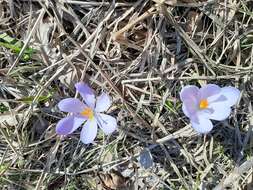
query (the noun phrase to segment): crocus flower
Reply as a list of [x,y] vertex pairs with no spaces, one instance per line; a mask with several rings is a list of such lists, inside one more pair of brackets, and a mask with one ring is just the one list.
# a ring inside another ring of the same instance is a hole
[[83,102],[76,98],[67,98],[60,101],[58,106],[61,111],[72,113],[70,115],[64,118],[59,121],[56,127],[56,133],[60,135],[67,135],[73,133],[79,126],[83,125],[81,132],[80,139],[84,144],[88,144],[93,142],[97,134],[97,130],[98,126],[102,129],[105,134],[109,134],[116,130],[117,124],[116,119],[109,115],[101,113],[107,110],[111,106],[111,102],[110,98],[106,93],[102,93],[101,95],[96,98],[93,90],[86,84],[81,82],[76,84],[75,83],[75,87],[82,97],[84,101]]
[[210,119],[214,120],[221,121],[227,118],[230,114],[231,110],[231,106],[235,105],[238,100],[240,95],[240,91],[233,87],[225,87],[221,88],[214,84],[209,84],[199,89],[198,87],[190,85],[183,87],[180,93],[180,98],[183,103],[182,109],[184,113],[190,120],[192,127],[199,133],[207,133],[211,131],[213,127],[213,125]]

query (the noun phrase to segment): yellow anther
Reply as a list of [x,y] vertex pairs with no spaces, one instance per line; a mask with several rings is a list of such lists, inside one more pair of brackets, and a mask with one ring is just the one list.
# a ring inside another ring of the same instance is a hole
[[88,107],[84,109],[81,113],[81,115],[82,115],[89,118],[90,119],[92,119],[94,115],[93,112],[94,111],[90,108]]
[[200,101],[199,106],[200,109],[206,109],[208,106],[208,101],[205,99],[204,99]]

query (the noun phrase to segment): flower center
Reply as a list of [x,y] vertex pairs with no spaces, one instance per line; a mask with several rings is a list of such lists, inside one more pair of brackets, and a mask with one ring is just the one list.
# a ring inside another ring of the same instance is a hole
[[88,117],[88,119],[92,119],[94,117],[93,110],[90,108],[88,107],[84,109],[81,113],[81,115],[86,116],[84,117]]
[[202,109],[206,109],[208,106],[208,101],[206,99],[202,99],[199,104],[199,108]]

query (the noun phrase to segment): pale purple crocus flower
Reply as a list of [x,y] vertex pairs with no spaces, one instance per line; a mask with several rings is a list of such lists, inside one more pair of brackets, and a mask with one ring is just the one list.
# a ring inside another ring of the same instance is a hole
[[202,133],[204,134],[210,132],[214,126],[210,120],[214,120],[221,121],[226,119],[230,114],[232,105],[235,105],[238,100],[240,95],[240,91],[233,87],[225,87],[221,88],[217,85],[213,84],[208,84],[199,89],[197,86],[190,85],[183,87],[180,93],[180,98],[183,102],[182,109],[184,113],[190,120],[192,126],[198,133]]
[[96,98],[94,93],[92,89],[85,83],[80,82],[76,84],[75,83],[75,87],[82,97],[84,101],[83,102],[76,98],[67,98],[60,101],[58,106],[61,111],[72,113],[70,115],[60,120],[56,126],[56,133],[60,135],[67,135],[73,133],[79,126],[83,125],[81,132],[80,139],[84,144],[88,144],[93,142],[97,134],[98,125],[106,135],[110,134],[116,130],[117,126],[117,122],[115,118],[109,115],[101,113],[106,111],[111,106],[111,102],[110,98],[106,93],[102,93],[101,95]]

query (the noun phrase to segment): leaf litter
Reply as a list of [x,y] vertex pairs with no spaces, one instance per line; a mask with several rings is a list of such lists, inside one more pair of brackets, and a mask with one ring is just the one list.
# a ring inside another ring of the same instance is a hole
[[[196,1],[186,0],[172,1],[168,0],[154,1],[145,0],[99,1],[41,1],[35,0],[13,1],[1,0],[0,5],[0,34],[1,38],[0,51],[0,162],[0,184],[5,189],[116,189],[122,188],[131,189],[222,189],[226,188],[245,189],[252,185],[252,106],[253,93],[252,76],[253,55],[252,44],[252,2],[240,0],[217,1],[209,0]],[[117,118],[119,127],[116,132],[108,136],[99,133],[93,145],[84,145],[79,141],[80,129],[68,136],[59,136],[55,134],[55,126],[66,114],[59,111],[57,105],[60,100],[70,97],[76,97],[74,86],[79,80],[88,83],[98,94],[102,91],[108,92],[112,98],[113,105],[107,112]],[[181,108],[179,93],[183,86],[190,85],[199,86],[211,83],[224,86],[234,86],[242,92],[241,100],[235,107],[227,120],[215,122],[213,131],[206,135],[197,135],[189,125],[189,120],[185,117]]]

